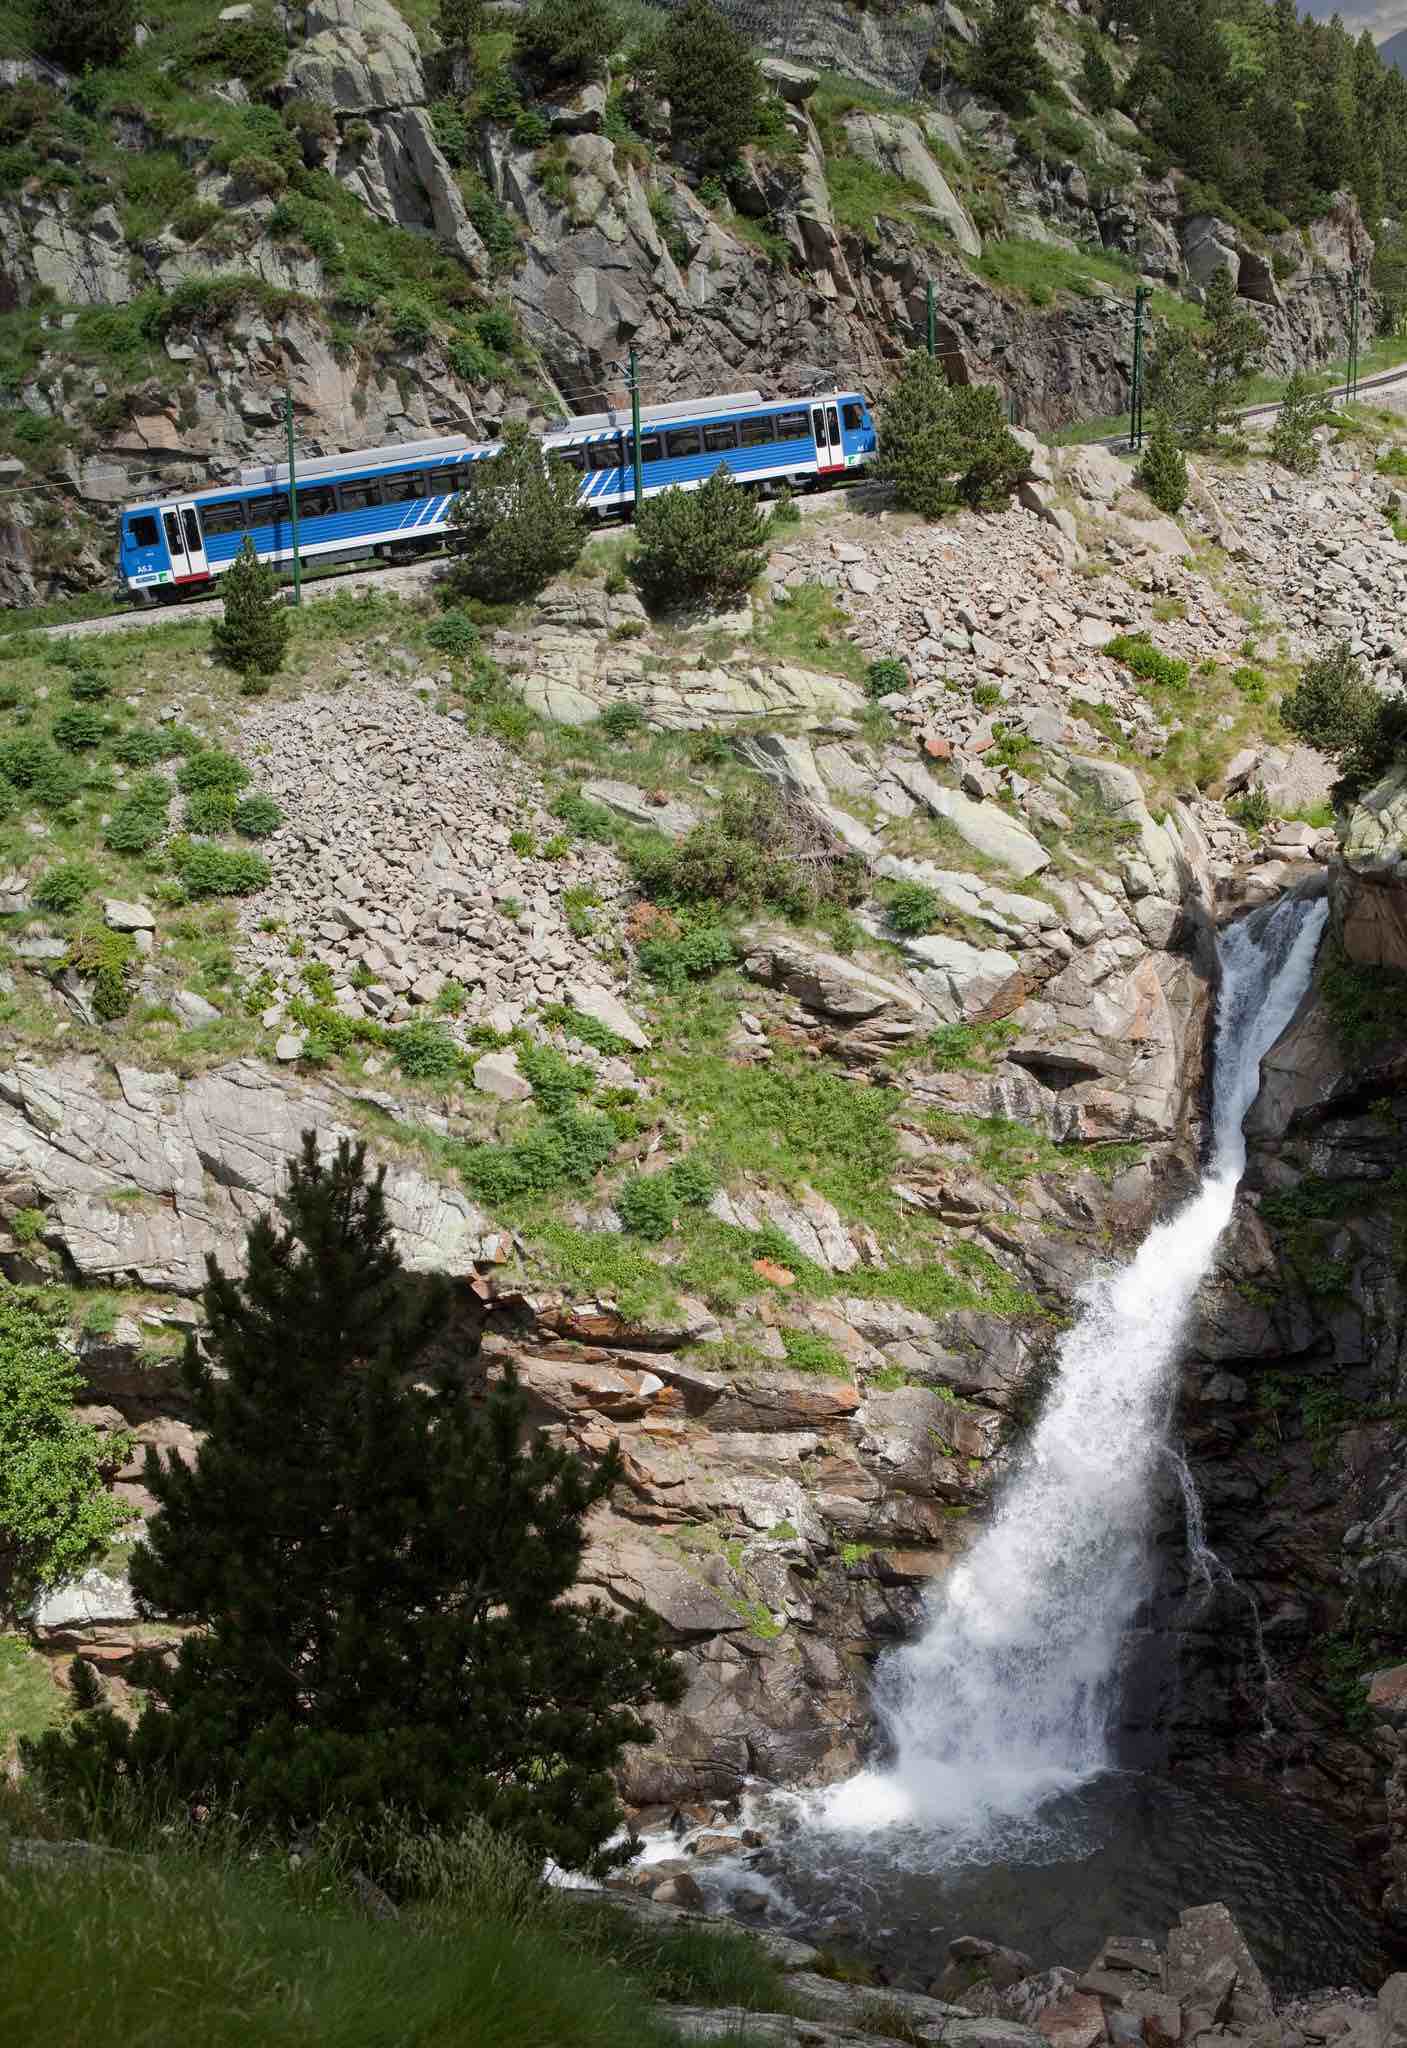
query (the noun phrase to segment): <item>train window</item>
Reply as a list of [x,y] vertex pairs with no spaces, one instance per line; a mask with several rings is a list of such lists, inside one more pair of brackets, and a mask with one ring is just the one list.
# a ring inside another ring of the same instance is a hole
[[344,512],[374,507],[382,503],[380,482],[375,478],[339,486],[337,491],[339,509]]
[[159,534],[157,521],[154,515],[144,514],[129,518],[128,528],[132,543],[138,548],[150,548],[159,545]]
[[383,482],[384,502],[389,505],[407,502],[423,498],[425,494],[425,479],[418,473],[406,473],[385,478]]
[[772,417],[764,415],[745,418],[739,423],[740,445],[746,448],[766,445],[775,438],[775,423]]
[[202,506],[202,521],[207,538],[242,532],[245,525],[244,503],[238,499],[221,503]]
[[663,452],[662,437],[658,434],[651,434],[640,437],[640,461],[644,464],[658,461],[662,459]]
[[699,427],[689,427],[670,432],[665,436],[668,459],[675,459],[699,455],[702,449],[702,439]]
[[168,550],[173,558],[184,554],[179,522],[175,511],[163,512],[163,520]]
[[187,551],[194,554],[203,551],[200,523],[194,508],[182,508],[182,520]]
[[619,439],[592,444],[589,450],[590,465],[593,471],[616,470],[622,465],[622,446]]
[[301,488],[298,493],[298,510],[300,521],[329,516],[336,510],[335,492],[331,486]]
[[736,424],[730,421],[704,427],[704,446],[706,452],[713,453],[733,450],[739,445]]
[[249,500],[247,515],[249,527],[254,528],[286,522],[291,517],[287,493]]
[[450,467],[430,472],[426,480],[428,496],[436,496],[451,492],[462,487],[458,482],[456,471]]
[[862,430],[864,423],[864,409],[861,403],[852,401],[845,404],[842,409],[845,429],[852,432]]
[[457,493],[468,489],[470,485],[472,462],[457,467],[453,473],[454,480],[452,487]]
[[579,472],[585,472],[587,466],[586,451],[579,447],[566,447],[550,451],[550,459],[564,464]]
[[808,415],[804,410],[784,413],[775,416],[775,434],[777,439],[783,441],[797,440],[807,437],[809,432]]

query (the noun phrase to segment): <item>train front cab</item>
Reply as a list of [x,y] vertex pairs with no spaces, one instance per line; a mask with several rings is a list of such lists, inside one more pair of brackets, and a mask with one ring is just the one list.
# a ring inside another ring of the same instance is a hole
[[120,553],[121,577],[127,588],[145,601],[174,594],[179,589],[207,585],[211,579],[198,511],[195,503],[128,509],[122,515]]

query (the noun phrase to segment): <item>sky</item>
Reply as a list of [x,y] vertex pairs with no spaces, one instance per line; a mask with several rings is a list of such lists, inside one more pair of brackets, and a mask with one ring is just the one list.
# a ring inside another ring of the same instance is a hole
[[1355,4],[1350,0],[1336,8],[1332,0],[1300,0],[1301,9],[1317,19],[1328,20],[1337,10],[1348,28],[1356,34],[1366,26],[1379,41],[1407,27],[1407,0],[1380,0],[1378,5]]

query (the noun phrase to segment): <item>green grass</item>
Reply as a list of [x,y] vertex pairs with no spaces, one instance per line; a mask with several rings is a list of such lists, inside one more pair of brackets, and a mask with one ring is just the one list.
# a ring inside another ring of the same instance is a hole
[[447,1891],[387,1922],[367,1918],[332,1868],[292,1872],[276,1852],[252,1862],[160,1851],[129,1862],[0,1876],[0,1966],[9,2031],[28,2048],[63,2048],[104,2034],[153,2047],[304,2048],[460,2048],[666,2048],[680,2039],[655,2002],[662,1999],[759,2011],[792,2010],[784,1978],[754,1941],[730,1928],[647,1929],[615,1910],[545,1897],[516,1902]]
[[22,1637],[0,1633],[0,1763],[10,1753],[17,1738],[33,1738],[65,1718],[66,1698],[52,1678],[49,1664]]
[[795,586],[757,609],[754,639],[761,651],[775,659],[839,675],[864,686],[869,660],[850,635],[849,624],[832,591],[822,584],[806,583]]
[[925,239],[953,246],[951,238],[943,234],[937,222],[925,216],[914,216],[913,208],[929,206],[928,196],[917,183],[885,172],[859,156],[837,155],[826,159],[826,180],[835,221],[839,227],[859,234],[870,245],[878,240],[878,221],[881,216],[903,219]]
[[[1137,273],[1111,256],[1087,249],[1072,250],[1055,245],[1014,238],[990,241],[973,267],[991,283],[1020,294],[1038,304],[1048,304],[1061,292],[1085,297],[1095,296],[1094,286],[1103,284],[1131,298],[1137,281]],[[1201,325],[1200,310],[1168,293],[1157,293],[1152,310],[1181,324]]]

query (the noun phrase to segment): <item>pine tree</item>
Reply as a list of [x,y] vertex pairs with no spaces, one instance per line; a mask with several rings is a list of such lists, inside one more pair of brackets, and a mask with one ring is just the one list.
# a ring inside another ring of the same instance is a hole
[[27,1760],[59,1797],[101,1796],[115,1773],[156,1801],[201,1800],[260,1827],[291,1831],[328,1817],[373,1836],[388,1809],[449,1831],[476,1814],[571,1868],[602,1869],[618,1858],[602,1848],[620,1818],[609,1773],[624,1745],[652,1739],[640,1710],[683,1690],[651,1619],[626,1618],[575,1596],[587,1515],[620,1478],[615,1448],[595,1467],[539,1436],[524,1448],[525,1403],[510,1374],[477,1411],[461,1371],[424,1372],[426,1347],[446,1336],[447,1287],[405,1275],[391,1241],[381,1176],[368,1183],[361,1148],[321,1164],[310,1132],[280,1204],[282,1228],[266,1216],[251,1229],[244,1280],[210,1266],[203,1295],[212,1364],[189,1347],[184,1371],[205,1435],[197,1466],[149,1455],[146,1480],[159,1509],[133,1562],[132,1585],[146,1604],[200,1623],[171,1667],[153,1660],[141,1674],[152,1695],[134,1729],[103,1709],[31,1746]]
[[456,499],[450,515],[449,549],[459,562],[452,581],[456,593],[488,602],[512,602],[536,594],[552,577],[575,565],[585,543],[589,523],[578,505],[579,474],[566,463],[544,461],[541,446],[522,425],[507,428],[500,452],[470,465],[468,484]]
[[137,0],[47,0],[45,5],[34,10],[34,35],[41,50],[76,71],[117,64],[131,51],[137,22]]
[[1274,460],[1298,475],[1309,475],[1318,465],[1319,451],[1312,435],[1324,408],[1303,372],[1296,371],[1286,385],[1271,434],[1270,453]]
[[638,549],[634,564],[637,579],[650,602],[665,607],[704,599],[735,600],[744,595],[765,566],[768,523],[751,494],[739,484],[725,463],[695,491],[671,489],[643,503],[636,526]]
[[290,615],[282,601],[279,580],[273,567],[258,560],[251,537],[246,536],[237,559],[221,580],[224,618],[213,626],[212,638],[216,655],[246,678],[246,688],[255,693],[268,685],[260,680],[276,673],[283,664],[290,630]]
[[1102,115],[1114,106],[1117,95],[1117,83],[1113,69],[1105,54],[1098,36],[1092,33],[1085,40],[1081,72],[1081,94],[1091,111]]
[[971,76],[972,87],[1015,115],[1026,113],[1032,96],[1049,86],[1051,73],[1039,51],[1032,0],[994,0],[992,11],[979,36],[974,53]]
[[1204,303],[1206,330],[1198,344],[1206,366],[1212,400],[1211,432],[1216,433],[1224,419],[1245,401],[1251,379],[1264,357],[1266,336],[1254,314],[1241,310],[1229,272],[1219,269],[1206,288]]
[[676,149],[706,171],[723,172],[736,162],[741,147],[756,134],[762,83],[760,68],[749,41],[707,0],[690,0],[670,17],[645,66],[653,90],[670,105],[670,135]]
[[950,387],[941,364],[920,351],[909,355],[898,382],[879,406],[877,473],[893,486],[898,504],[933,519],[950,509],[959,498],[974,505],[989,505],[1004,500],[1024,473],[1027,457],[1006,428],[998,395],[993,387]]
[[1186,459],[1167,413],[1159,411],[1154,416],[1151,432],[1138,472],[1138,482],[1152,502],[1167,515],[1174,516],[1182,507],[1188,495],[1189,481]]

